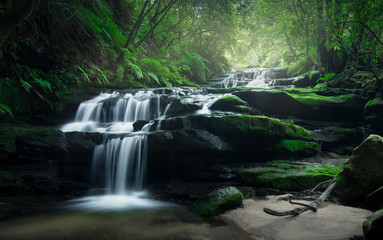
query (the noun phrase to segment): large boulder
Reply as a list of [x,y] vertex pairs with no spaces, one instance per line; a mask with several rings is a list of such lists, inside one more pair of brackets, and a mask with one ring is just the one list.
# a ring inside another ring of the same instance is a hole
[[271,90],[251,90],[234,92],[233,94],[245,101],[252,107],[267,113],[288,116],[294,116],[303,119],[321,121],[331,121],[354,122],[363,121],[363,109],[365,102],[360,96],[350,93],[350,94],[341,92],[337,93],[332,93],[324,91],[301,89],[296,89],[278,90],[275,89]]
[[380,210],[372,214],[363,224],[363,230],[365,237],[366,240],[378,240],[382,239],[383,233],[383,209]]
[[383,180],[383,138],[378,135],[371,135],[354,150],[351,156],[345,165],[344,169],[337,177],[336,191],[341,200],[353,204],[359,204],[370,194],[382,186]]
[[248,185],[264,188],[271,188],[289,191],[301,191],[315,187],[319,183],[333,178],[341,171],[341,167],[332,165],[310,164],[306,163],[305,165],[294,163],[272,163],[274,164],[269,164],[263,167],[259,167],[248,169],[239,170],[238,175],[242,182]]
[[212,192],[205,198],[199,201],[194,205],[194,209],[197,214],[207,217],[217,215],[229,210],[242,206],[243,195],[237,188],[233,187],[227,187],[225,188],[219,189]]

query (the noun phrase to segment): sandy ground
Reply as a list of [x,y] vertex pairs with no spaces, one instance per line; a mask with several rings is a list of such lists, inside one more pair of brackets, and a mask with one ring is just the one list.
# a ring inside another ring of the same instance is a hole
[[229,224],[234,224],[250,234],[253,239],[261,240],[285,240],[289,239],[300,240],[347,240],[351,237],[356,236],[363,236],[362,224],[366,217],[373,213],[367,210],[343,206],[327,202],[320,206],[317,212],[308,211],[298,216],[287,216],[279,217],[269,215],[263,212],[263,208],[268,208],[281,211],[290,210],[299,206],[290,204],[286,201],[278,200],[281,196],[269,196],[264,198],[257,198],[244,200],[244,207],[236,209],[221,215],[222,219]]

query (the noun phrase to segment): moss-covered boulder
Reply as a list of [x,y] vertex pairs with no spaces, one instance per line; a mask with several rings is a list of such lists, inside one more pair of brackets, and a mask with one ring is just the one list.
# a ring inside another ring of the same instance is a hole
[[372,214],[363,224],[363,232],[366,240],[378,240],[382,239],[383,233],[383,209],[380,210]]
[[210,107],[211,110],[226,111],[242,113],[247,113],[251,112],[249,108],[247,103],[236,96],[230,95],[226,95],[216,100]]
[[[282,120],[264,116],[242,115],[215,115],[211,116],[203,115],[191,115],[193,116],[178,117],[161,121],[161,130],[175,130],[194,129],[205,130],[218,137],[227,143],[231,151],[241,153],[243,158],[247,157],[251,157],[255,160],[264,161],[276,155],[283,155],[287,158],[295,156],[305,156],[315,154],[318,150],[314,135],[310,132],[303,128],[294,124],[293,120]],[[152,126],[157,126],[157,122]]]
[[273,163],[275,164],[270,164],[264,167],[255,167],[257,168],[239,170],[238,175],[242,182],[246,184],[258,187],[271,188],[289,191],[300,191],[315,187],[319,183],[334,178],[342,169],[341,167],[332,165],[310,164],[303,165],[291,163]]
[[303,119],[321,121],[331,121],[354,122],[363,121],[363,109],[365,102],[360,96],[350,93],[345,93],[342,91],[330,93],[326,91],[311,89],[292,89],[278,90],[274,89],[272,90],[251,90],[234,92],[233,94],[245,101],[252,107],[267,113],[282,115],[293,116]]
[[372,127],[375,131],[375,132],[379,134],[383,134],[383,123],[382,125],[383,119],[383,99],[381,98],[376,98],[372,100],[371,100],[365,105],[364,110],[366,120],[371,123]]
[[202,216],[206,216],[207,217],[217,215],[229,210],[242,206],[243,195],[237,188],[233,187],[227,187],[225,188],[219,189],[210,193],[207,197],[199,201],[194,205],[194,209],[196,213]]
[[340,199],[343,201],[358,205],[366,198],[366,196],[373,192],[382,186],[383,180],[383,138],[378,135],[371,135],[354,150],[350,158],[346,163],[343,171],[337,176],[336,191]]

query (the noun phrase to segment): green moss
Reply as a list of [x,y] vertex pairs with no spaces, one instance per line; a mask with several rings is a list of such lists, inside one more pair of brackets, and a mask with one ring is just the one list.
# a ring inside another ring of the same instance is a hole
[[320,107],[325,105],[336,104],[341,104],[347,106],[351,106],[360,104],[360,98],[359,96],[354,94],[350,94],[334,96],[324,96],[313,93],[299,94],[287,93],[288,95],[296,100],[301,103],[309,106],[313,108],[314,109],[319,110]]
[[247,169],[239,171],[238,174],[240,178],[244,183],[260,187],[274,188],[283,190],[296,191],[302,191],[313,187],[321,182],[335,177],[343,169],[340,167],[329,165],[318,165],[320,164],[311,165],[278,164],[271,164],[271,166],[266,168],[259,168]]
[[194,207],[194,209],[198,214],[206,217],[216,215],[228,210],[238,207],[242,205],[243,195],[239,190],[233,187],[229,187],[217,190],[209,194],[207,198],[198,202]]
[[240,99],[239,97],[231,95],[226,95],[218,99],[211,105],[210,109],[215,110],[225,111],[238,112],[249,112],[250,110],[246,102]]
[[258,132],[262,134],[267,135],[277,136],[283,138],[288,138],[306,140],[315,140],[313,134],[302,127],[295,125],[292,120],[287,120],[272,118],[265,116],[238,115],[237,115],[230,115],[226,116],[221,116],[222,119],[237,130],[243,132],[251,131]]
[[365,108],[372,107],[378,105],[383,105],[383,99],[381,98],[375,98],[375,99],[368,101],[366,105],[365,104]]
[[319,147],[317,143],[315,142],[309,142],[300,140],[296,140],[282,139],[277,146],[277,148],[281,149],[282,151],[285,150],[285,151],[297,153],[297,152],[301,153],[305,155],[311,155],[319,151]]

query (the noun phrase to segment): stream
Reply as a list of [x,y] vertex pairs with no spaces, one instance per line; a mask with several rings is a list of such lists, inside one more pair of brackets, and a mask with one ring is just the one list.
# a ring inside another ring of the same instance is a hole
[[73,122],[61,126],[61,130],[66,133],[74,132],[95,133],[103,133],[103,142],[94,148],[92,165],[89,170],[91,175],[91,186],[87,195],[60,204],[50,212],[17,217],[0,222],[0,239],[162,239],[252,239],[249,235],[236,227],[219,222],[207,222],[180,205],[156,199],[147,190],[148,135],[155,131],[166,132],[162,127],[162,121],[175,117],[193,115],[203,115],[207,116],[227,113],[211,110],[210,106],[218,99],[228,93],[213,93],[209,88],[247,87],[270,88],[278,88],[291,87],[293,79],[282,78],[272,69],[250,69],[243,72],[234,72],[211,78],[206,85],[208,88],[192,88],[186,87],[137,90],[113,91],[102,92],[97,96],[81,103],[78,108]]

